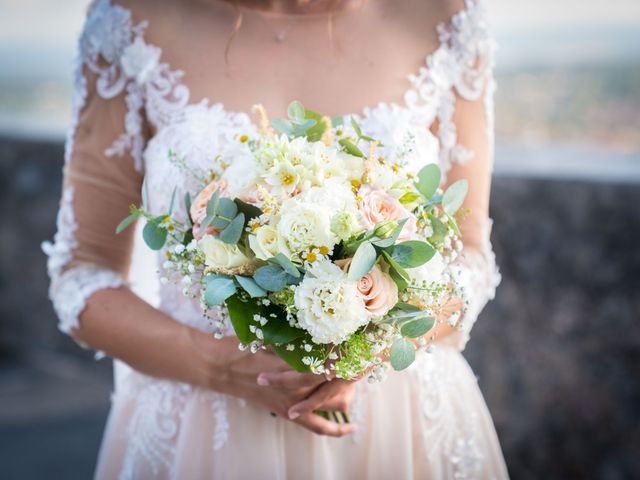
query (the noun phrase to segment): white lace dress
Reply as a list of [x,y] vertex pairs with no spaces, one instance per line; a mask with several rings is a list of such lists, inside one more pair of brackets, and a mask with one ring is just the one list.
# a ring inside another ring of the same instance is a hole
[[[459,269],[466,293],[467,310],[460,330],[437,344],[431,353],[422,353],[407,371],[391,374],[383,384],[359,383],[350,416],[360,426],[356,435],[339,439],[318,436],[236,398],[184,384],[143,375],[116,360],[116,380],[110,413],[96,471],[96,478],[140,479],[161,478],[191,479],[300,478],[316,479],[507,478],[507,473],[494,427],[473,373],[460,353],[477,316],[493,295],[500,279],[489,240],[491,220],[483,217],[476,245],[465,250]],[[163,62],[161,49],[145,40],[146,22],[134,22],[130,10],[106,0],[97,0],[91,7],[80,41],[74,103],[74,121],[67,140],[65,182],[54,242],[45,244],[51,281],[50,295],[60,319],[60,329],[68,334],[77,325],[87,299],[97,290],[125,285],[176,320],[210,332],[210,322],[202,316],[198,305],[182,295],[179,285],[157,285],[155,272],[162,262],[162,254],[152,254],[137,241],[134,249],[120,254],[134,260],[127,278],[121,264],[110,260],[111,251],[96,244],[95,234],[83,232],[86,205],[100,201],[111,202],[128,178],[143,179],[150,209],[162,211],[177,184],[178,194],[194,188],[193,178],[167,156],[169,151],[179,152],[192,170],[205,169],[214,156],[231,159],[248,153],[246,143],[238,140],[242,136],[255,137],[258,129],[247,114],[225,110],[223,103],[190,102],[190,89],[181,82],[182,74]],[[454,114],[459,101],[481,102],[484,114],[483,137],[492,143],[493,43],[487,32],[482,5],[469,0],[463,9],[438,28],[439,47],[427,56],[424,67],[410,76],[403,103],[382,103],[353,114],[366,132],[382,140],[388,156],[408,137],[413,137],[416,156],[439,163],[446,173],[454,167],[479,161],[473,147],[462,144]],[[85,126],[98,106],[121,119],[119,133],[110,123]],[[138,192],[129,195],[106,223],[111,236],[115,222],[126,215],[126,206],[137,198]],[[133,174],[123,168],[95,180],[103,165],[121,165],[128,158]],[[102,146],[97,132],[111,139]],[[154,134],[147,134],[145,124],[153,125]],[[433,133],[428,127],[437,122],[440,127]]]

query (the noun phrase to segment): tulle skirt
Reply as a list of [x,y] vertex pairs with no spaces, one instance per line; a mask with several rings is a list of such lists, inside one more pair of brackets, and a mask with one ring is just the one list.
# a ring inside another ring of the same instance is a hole
[[416,362],[405,372],[390,372],[385,382],[373,384],[361,380],[351,409],[351,420],[360,426],[355,434],[342,438],[318,436],[287,420],[273,417],[265,410],[239,399],[183,384],[151,378],[132,370],[118,381],[99,457],[96,473],[97,479],[323,479],[504,479],[508,476],[495,429],[473,373],[461,354],[452,347],[441,345],[431,353],[419,353]]

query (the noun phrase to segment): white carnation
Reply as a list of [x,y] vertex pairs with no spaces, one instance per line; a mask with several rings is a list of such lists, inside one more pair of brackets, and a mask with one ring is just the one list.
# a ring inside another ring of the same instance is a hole
[[330,249],[339,241],[330,229],[330,222],[331,218],[326,210],[316,205],[293,198],[283,203],[277,222],[278,250],[290,257],[295,257],[301,252],[312,247],[326,246]]
[[314,342],[319,344],[340,343],[359,328],[367,323],[368,319],[363,299],[358,293],[356,282],[349,282],[345,273],[336,265],[328,261],[319,261],[311,267],[301,283],[296,287],[294,295],[294,303],[298,311],[298,322],[301,327],[310,333]]

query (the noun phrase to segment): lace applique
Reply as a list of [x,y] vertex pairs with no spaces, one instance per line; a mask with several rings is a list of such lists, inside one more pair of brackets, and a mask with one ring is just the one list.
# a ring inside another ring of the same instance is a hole
[[85,306],[87,299],[98,290],[105,288],[115,288],[124,284],[120,276],[110,270],[104,269],[91,265],[82,265],[63,272],[64,267],[71,261],[73,249],[78,245],[74,236],[77,226],[72,205],[74,193],[73,187],[68,187],[63,193],[60,207],[57,218],[57,231],[53,242],[43,242],[42,248],[48,257],[47,264],[48,274],[51,280],[49,291],[49,295],[59,319],[59,329],[63,332],[69,334],[79,326],[79,317]]
[[464,303],[464,313],[457,327],[457,331],[444,340],[452,344],[459,350],[463,350],[469,339],[469,334],[479,315],[488,302],[495,297],[496,290],[502,279],[491,244],[490,235],[493,222],[488,218],[481,227],[483,231],[481,232],[482,244],[479,250],[465,249],[453,267],[454,273],[458,276],[458,281],[462,288],[462,296]]
[[465,8],[452,17],[448,24],[439,24],[438,29],[440,45],[436,51],[426,57],[425,64],[417,74],[413,74],[408,77],[413,87],[405,93],[405,101],[410,110],[415,114],[418,122],[424,125],[431,125],[438,120],[438,136],[440,140],[440,164],[445,174],[454,162],[465,162],[471,158],[472,152],[457,144],[457,133],[453,117],[455,110],[456,94],[467,100],[478,100],[485,91],[485,108],[488,120],[487,130],[493,129],[492,112],[493,76],[494,54],[495,44],[489,33],[485,19],[486,15],[481,0],[466,0]]
[[420,430],[429,448],[426,454],[429,462],[437,462],[447,458],[453,473],[452,478],[463,480],[464,479],[479,478],[485,458],[477,444],[480,417],[476,411],[468,408],[462,397],[461,387],[469,388],[461,374],[468,366],[460,363],[465,361],[459,356],[454,357],[448,347],[438,347],[431,353],[422,352],[416,357],[416,361],[409,371],[416,376],[419,383],[422,411],[425,421]]

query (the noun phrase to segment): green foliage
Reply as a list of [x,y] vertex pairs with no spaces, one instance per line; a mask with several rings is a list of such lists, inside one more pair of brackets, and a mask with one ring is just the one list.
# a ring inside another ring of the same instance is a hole
[[447,214],[452,215],[460,208],[463,203],[468,190],[468,181],[465,179],[461,179],[449,186],[449,187],[443,195],[442,204],[444,210]]
[[166,241],[168,233],[166,228],[163,224],[163,222],[166,217],[163,215],[155,217],[150,220],[148,220],[143,229],[143,238],[148,247],[153,250],[160,250],[164,245]]
[[235,279],[242,288],[253,298],[263,297],[267,295],[267,292],[263,289],[256,283],[254,279],[247,277],[236,275]]
[[278,253],[278,254],[270,259],[269,258],[269,262],[279,265],[286,273],[296,278],[300,277],[301,273],[293,262],[282,253]]
[[204,300],[208,306],[215,306],[222,305],[228,298],[236,293],[237,288],[232,278],[230,277],[219,275],[209,275],[205,277],[206,285]]
[[418,180],[415,184],[417,189],[424,197],[427,200],[431,199],[438,189],[441,179],[441,169],[435,164],[429,164],[422,168],[418,174]]
[[447,227],[439,219],[434,216],[430,216],[429,221],[430,219],[431,226],[434,232],[428,240],[433,245],[437,248],[443,242],[447,232]]
[[242,300],[237,294],[227,298],[225,303],[228,309],[230,320],[236,335],[240,342],[246,344],[256,340],[255,334],[251,332],[249,326],[252,324],[254,315],[262,313],[260,307],[255,301],[248,301]]
[[253,277],[256,283],[262,288],[270,292],[278,292],[288,285],[297,283],[298,279],[289,274],[279,265],[267,265],[257,269]]
[[428,331],[432,329],[435,323],[435,319],[432,317],[428,317],[424,317],[418,318],[409,321],[403,324],[400,329],[401,333],[404,337],[417,338],[425,335]]
[[350,378],[353,372],[360,372],[366,368],[375,358],[372,345],[366,338],[364,331],[361,331],[354,334],[346,341],[339,345],[338,349],[339,359],[335,362],[336,372],[342,378]]
[[123,220],[119,224],[116,229],[116,234],[119,234],[128,227],[132,224],[139,218],[141,214],[140,213],[136,211],[136,212],[132,213]]
[[394,370],[399,371],[403,370],[410,366],[414,362],[416,353],[415,346],[411,341],[404,338],[400,338],[395,340],[391,347],[390,360],[391,365]]
[[346,138],[341,138],[338,143],[343,147],[344,151],[356,157],[365,158],[364,154],[356,145]]
[[404,268],[415,268],[425,264],[435,255],[435,249],[427,243],[422,241],[412,240],[395,245],[391,250],[391,257],[398,265]]
[[410,278],[408,274],[392,257],[388,252],[383,250],[383,255],[390,268],[389,271],[391,277],[397,285],[399,291],[401,292],[405,290],[409,284]]
[[352,259],[351,263],[349,267],[348,278],[351,281],[356,281],[369,272],[373,267],[377,259],[377,253],[371,242],[367,241],[361,243]]

